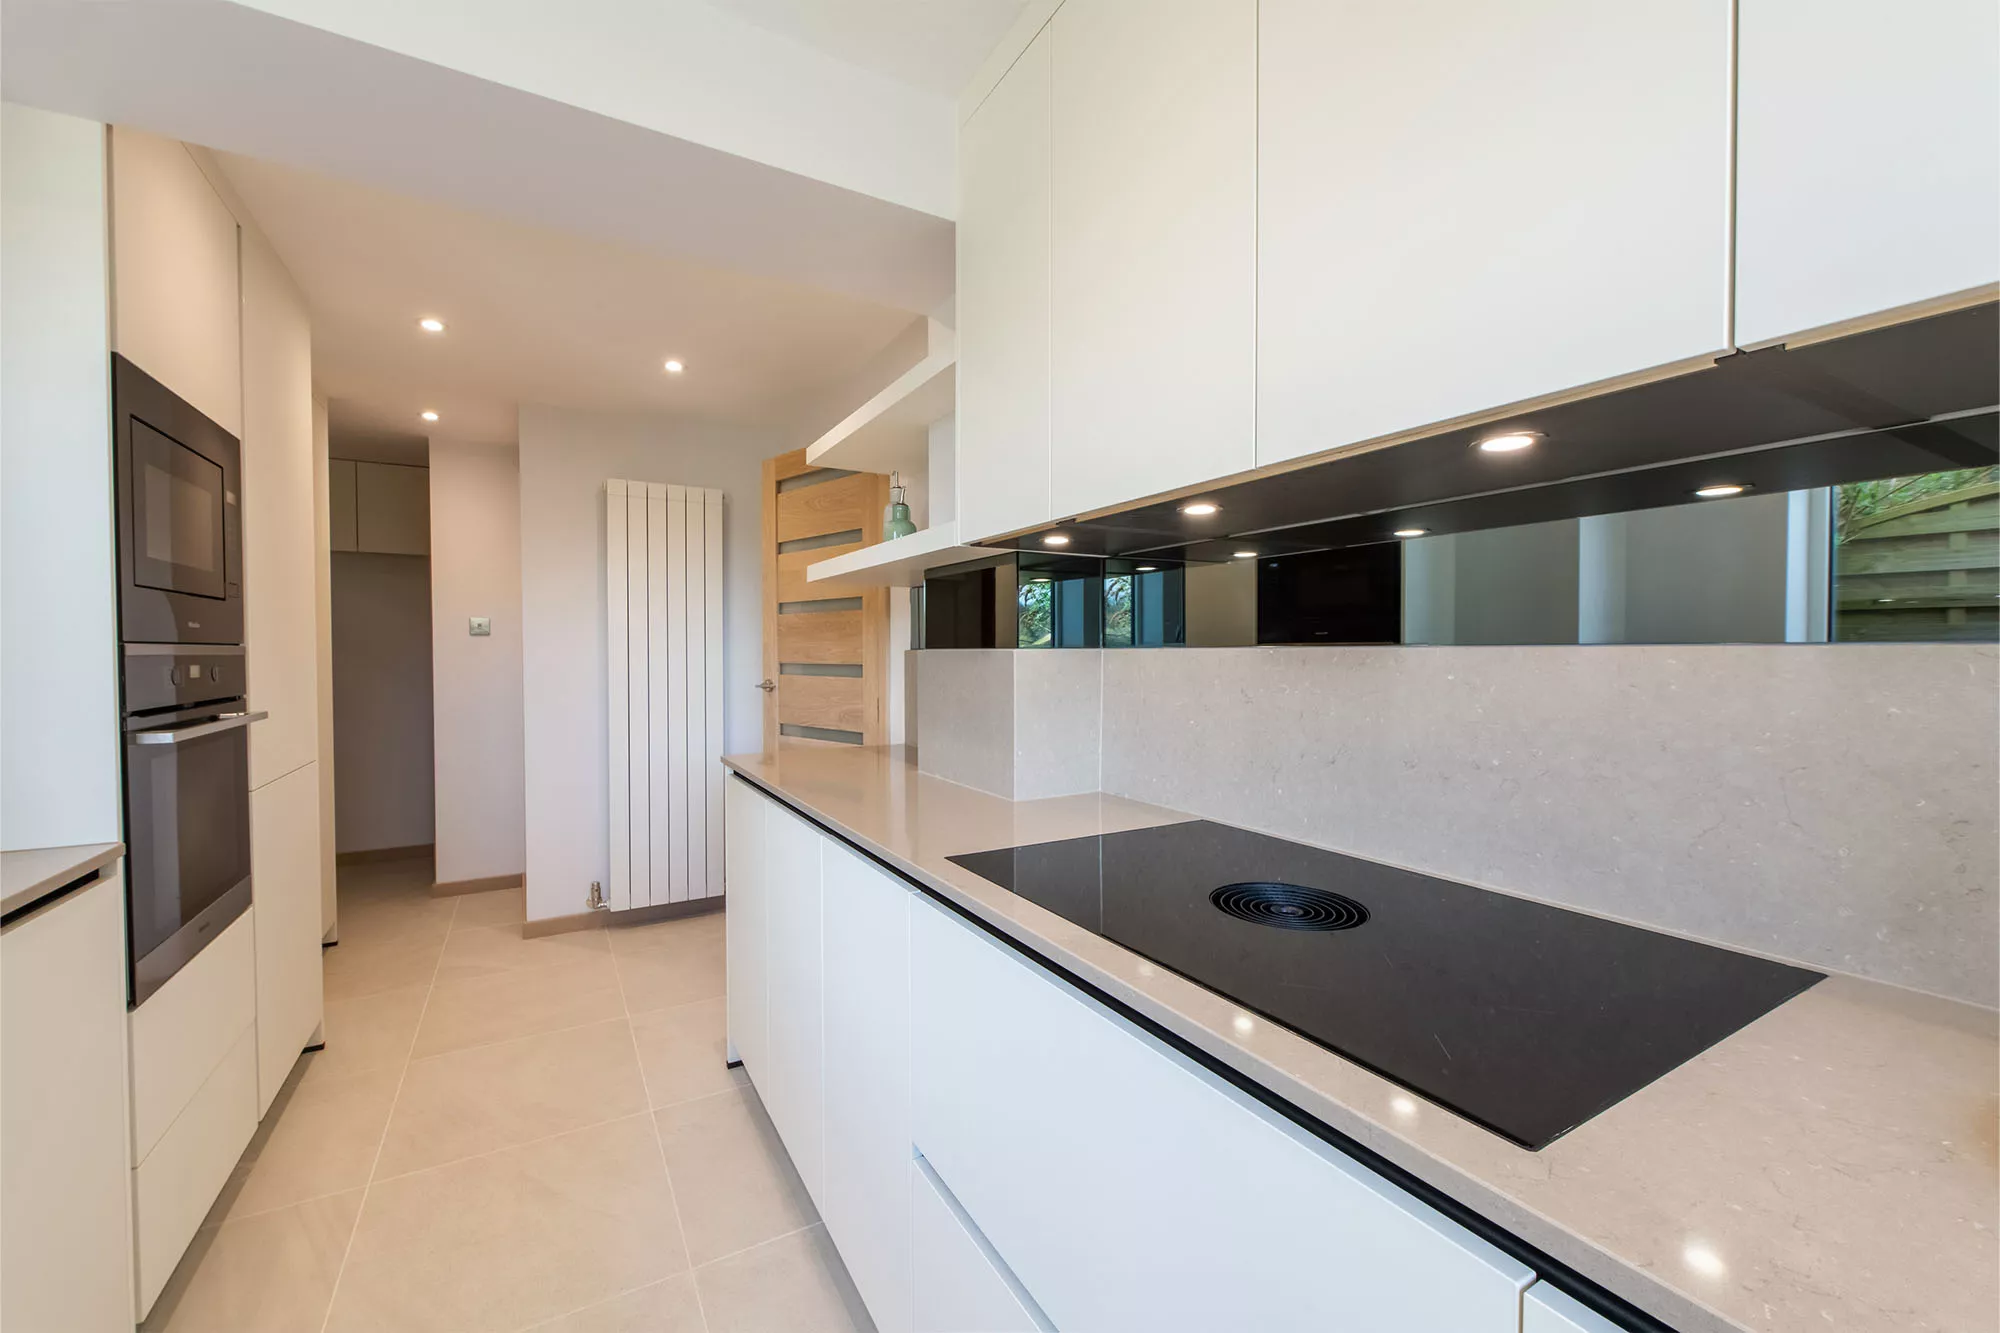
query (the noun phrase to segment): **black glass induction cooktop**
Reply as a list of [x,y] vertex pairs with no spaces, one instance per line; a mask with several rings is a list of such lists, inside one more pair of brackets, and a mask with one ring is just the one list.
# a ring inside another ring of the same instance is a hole
[[1297,1032],[1534,1151],[1541,1148],[1822,979],[1822,974],[1506,895],[1206,821],[1193,822],[952,857],[953,862]]

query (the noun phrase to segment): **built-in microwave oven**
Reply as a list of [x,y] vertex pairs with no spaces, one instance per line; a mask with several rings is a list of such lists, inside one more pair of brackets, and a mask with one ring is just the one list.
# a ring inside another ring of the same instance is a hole
[[114,436],[120,587],[120,638],[126,643],[187,644],[242,644],[241,453],[237,438],[120,355],[112,359]]

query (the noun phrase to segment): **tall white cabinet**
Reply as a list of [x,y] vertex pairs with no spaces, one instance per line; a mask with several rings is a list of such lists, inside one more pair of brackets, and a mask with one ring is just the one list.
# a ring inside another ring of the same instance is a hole
[[1741,0],[1737,212],[1737,339],[1745,347],[2000,281],[2000,7],[1987,0],[1907,0],[1890,6],[1863,0]]
[[1054,515],[1079,514],[1254,466],[1257,266],[1257,0],[1068,0],[1048,25],[1052,59],[1052,430]]
[[1258,464],[1277,462],[1724,350],[1727,344],[1730,26],[1729,0],[1541,0],[1483,7],[1454,0],[1261,0],[1258,140]]
[[1050,330],[1050,35],[1045,29],[1028,47],[959,131],[960,201],[957,225],[957,520],[962,538],[968,541],[1038,524],[1051,516]]

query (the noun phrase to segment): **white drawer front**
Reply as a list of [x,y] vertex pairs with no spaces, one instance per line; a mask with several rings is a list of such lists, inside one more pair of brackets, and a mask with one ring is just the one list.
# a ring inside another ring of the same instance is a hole
[[254,1025],[256,1014],[254,907],[230,925],[130,1015],[133,1118],[133,1162],[142,1162],[241,1036]]
[[824,1210],[823,989],[821,854],[824,839],[815,827],[776,805],[764,811],[763,880],[766,907],[768,1031],[765,1067],[751,1071],[768,1112],[815,1205]]
[[1625,1333],[1620,1326],[1589,1309],[1569,1295],[1539,1282],[1526,1293],[1523,1303],[1523,1333]]
[[909,1165],[910,1219],[913,1238],[913,1333],[1040,1333],[1049,1326],[1037,1318],[967,1218],[942,1191],[941,1185],[920,1158]]
[[763,1075],[767,1034],[765,902],[762,861],[768,800],[742,779],[731,777],[725,782],[726,912],[726,1005],[728,1036],[735,1055],[754,1078]]
[[1387,1329],[1516,1333],[1530,1270],[943,911],[924,902],[912,917],[913,1118],[915,1143],[1056,1327],[1094,1333]]
[[196,1092],[183,1111],[134,1172],[134,1218],[141,1317],[154,1303],[255,1132],[257,1121],[257,1054],[254,1034],[246,1029]]

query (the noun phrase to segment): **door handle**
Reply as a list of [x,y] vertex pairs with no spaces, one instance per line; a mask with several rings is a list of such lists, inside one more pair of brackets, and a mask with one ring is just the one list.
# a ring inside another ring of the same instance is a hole
[[759,690],[769,693],[775,690],[776,686],[773,680],[767,678],[756,685]]
[[267,710],[224,715],[216,719],[188,726],[163,728],[130,733],[133,743],[141,745],[168,745],[244,727],[268,717]]

